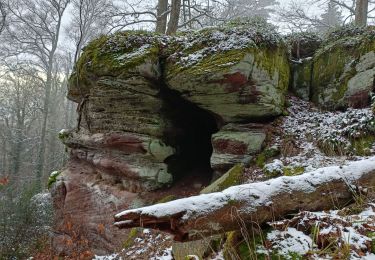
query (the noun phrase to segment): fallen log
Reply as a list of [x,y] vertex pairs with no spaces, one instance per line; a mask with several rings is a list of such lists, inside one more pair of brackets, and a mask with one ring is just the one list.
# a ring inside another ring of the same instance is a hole
[[297,176],[276,178],[263,182],[240,185],[231,187],[221,192],[200,195],[136,209],[127,210],[115,215],[115,225],[120,228],[144,227],[161,230],[173,234],[176,241],[187,241],[197,239],[226,231],[240,229],[239,222],[249,224],[254,223],[261,225],[267,222],[278,220],[290,214],[296,213],[302,210],[310,211],[325,210],[344,206],[354,199],[357,190],[375,187],[375,156],[361,161],[355,161],[342,166],[335,166],[323,168]]

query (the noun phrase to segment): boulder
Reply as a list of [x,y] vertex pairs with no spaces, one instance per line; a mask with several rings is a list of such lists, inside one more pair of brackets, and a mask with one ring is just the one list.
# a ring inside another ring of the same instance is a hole
[[162,101],[157,97],[160,90],[158,84],[153,84],[151,80],[156,80],[159,76],[159,49],[161,44],[158,38],[150,33],[125,31],[108,36],[103,36],[90,43],[85,49],[77,63],[69,81],[68,92],[68,98],[79,103],[78,110],[80,114],[78,127],[84,127],[91,132],[110,131],[123,131],[162,136],[163,128],[165,123],[161,117]]
[[224,122],[240,122],[263,118],[268,118],[280,115],[284,110],[285,95],[288,88],[290,72],[286,46],[277,33],[270,28],[269,34],[257,31],[257,28],[243,26],[234,28],[229,27],[204,29],[190,35],[183,37],[170,47],[172,55],[168,56],[165,62],[165,79],[168,87],[180,93],[182,97],[220,116]]
[[248,124],[244,125],[234,124],[229,124],[225,126],[218,132],[212,135],[212,139],[213,153],[211,157],[211,166],[215,172],[224,173],[230,169],[234,165],[238,163],[248,164],[254,155],[261,151],[264,142],[267,137],[262,125],[256,124]]
[[374,89],[375,69],[375,30],[373,27],[363,28],[354,28],[348,27],[335,32],[330,35],[327,40],[317,52],[313,59],[313,68],[311,89],[313,102],[324,108],[331,109],[342,109],[348,107],[360,108],[369,105],[371,91]]

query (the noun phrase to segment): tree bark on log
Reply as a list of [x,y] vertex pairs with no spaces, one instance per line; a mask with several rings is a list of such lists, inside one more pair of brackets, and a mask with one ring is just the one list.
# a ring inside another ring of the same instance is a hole
[[279,220],[288,215],[304,210],[310,211],[325,210],[344,206],[353,201],[354,195],[358,189],[375,187],[375,156],[365,160],[352,162],[344,166],[335,166],[323,168],[297,176],[289,177],[281,177],[263,182],[234,186],[221,192],[200,195],[137,209],[127,210],[115,215],[115,225],[120,228],[145,227],[160,230],[173,234],[176,241],[186,241],[200,239],[204,236],[209,236],[226,231],[241,229],[239,222],[245,223],[251,226],[251,224],[261,225],[271,221]]

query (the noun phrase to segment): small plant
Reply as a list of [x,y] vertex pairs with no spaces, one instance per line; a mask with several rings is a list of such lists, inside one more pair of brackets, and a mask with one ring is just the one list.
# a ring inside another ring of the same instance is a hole
[[134,242],[134,240],[139,233],[140,233],[140,229],[138,228],[132,228],[129,233],[127,238],[123,243],[123,248],[126,249],[132,246]]
[[50,175],[48,179],[48,181],[47,186],[49,190],[55,182],[56,182],[58,177],[61,173],[60,171],[53,171]]

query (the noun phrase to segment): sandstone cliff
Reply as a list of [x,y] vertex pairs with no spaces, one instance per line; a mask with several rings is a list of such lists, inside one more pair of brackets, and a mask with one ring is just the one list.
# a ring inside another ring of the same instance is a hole
[[[254,164],[263,167],[260,155],[267,157],[271,150],[264,149],[272,138],[271,123],[286,112],[286,102],[289,85],[305,99],[314,101],[323,107],[336,108],[366,106],[374,86],[375,67],[373,30],[367,30],[355,36],[341,36],[312,48],[312,59],[291,65],[288,44],[271,26],[261,27],[255,24],[211,28],[174,37],[159,36],[146,32],[128,31],[100,37],[87,46],[77,64],[70,80],[68,98],[78,103],[78,120],[76,129],[61,132],[60,137],[71,155],[68,164],[55,179],[51,189],[56,213],[55,230],[53,245],[58,254],[68,254],[79,247],[87,248],[98,254],[112,252],[122,247],[126,234],[113,226],[113,215],[121,210],[152,204],[168,195],[180,197],[196,194],[213,179],[221,176],[234,165],[240,163],[247,168]],[[359,49],[352,40],[348,46],[346,37],[361,44]],[[300,75],[307,75],[305,79],[298,75],[298,81],[289,79],[296,79],[296,71],[300,71]]]

